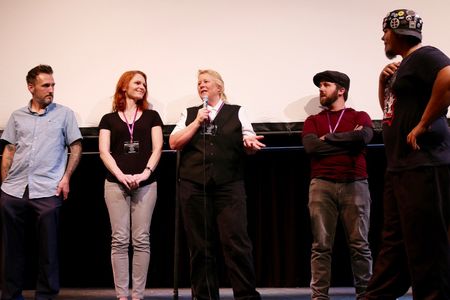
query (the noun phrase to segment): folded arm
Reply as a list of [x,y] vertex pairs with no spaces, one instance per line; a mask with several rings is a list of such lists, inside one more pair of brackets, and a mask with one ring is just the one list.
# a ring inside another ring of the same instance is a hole
[[363,147],[371,141],[373,137],[373,128],[366,126],[357,125],[353,131],[342,132],[336,133],[331,133],[324,136],[325,141],[333,145],[349,148],[358,147]]
[[344,154],[349,154],[349,150],[343,147],[333,145],[321,139],[315,134],[310,133],[304,136],[302,140],[303,145],[305,150],[307,154],[319,156],[326,156]]

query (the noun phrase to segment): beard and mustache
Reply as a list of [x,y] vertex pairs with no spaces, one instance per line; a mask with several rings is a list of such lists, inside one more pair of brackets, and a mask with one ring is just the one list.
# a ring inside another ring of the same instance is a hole
[[334,92],[329,96],[320,97],[320,102],[321,106],[327,107],[327,108],[331,107],[331,106],[338,98],[338,92],[337,87]]

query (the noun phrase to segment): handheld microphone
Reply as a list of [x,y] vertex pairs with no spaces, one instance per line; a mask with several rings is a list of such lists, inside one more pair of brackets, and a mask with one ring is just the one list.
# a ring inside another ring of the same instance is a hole
[[[203,103],[203,108],[207,108],[208,101],[208,97],[209,96],[205,95],[202,97]],[[206,131],[206,126],[207,120],[206,118],[203,122],[203,133],[207,132]]]

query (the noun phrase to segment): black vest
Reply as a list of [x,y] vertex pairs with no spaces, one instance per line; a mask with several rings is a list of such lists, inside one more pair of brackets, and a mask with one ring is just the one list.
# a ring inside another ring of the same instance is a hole
[[[202,134],[205,129],[201,126],[199,129],[181,151],[180,168],[180,178],[201,184],[206,183],[211,183],[222,184],[243,179],[243,161],[245,153],[243,143],[242,126],[239,119],[238,114],[240,106],[234,105],[224,104],[214,120],[212,124],[217,126],[214,135],[206,135]],[[191,107],[187,109],[187,113],[186,126],[195,120],[199,107]]]

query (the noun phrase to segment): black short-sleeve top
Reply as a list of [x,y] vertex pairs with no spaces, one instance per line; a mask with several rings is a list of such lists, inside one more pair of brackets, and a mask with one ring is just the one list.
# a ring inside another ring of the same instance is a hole
[[[133,141],[139,144],[138,150],[134,153],[129,153],[125,149],[125,143],[130,142],[130,135],[129,128],[125,122],[120,117],[118,112],[109,113],[103,116],[99,125],[99,129],[105,129],[111,131],[110,140],[110,148],[111,154],[121,171],[125,174],[134,174],[141,173],[145,168],[152,153],[152,137],[151,135],[153,126],[163,126],[163,123],[158,113],[153,110],[145,110],[139,118],[135,122],[133,132]],[[149,179],[139,185],[141,186],[148,184],[156,180],[156,172],[153,172]],[[108,171],[107,180],[113,182],[119,182],[113,174]]]

